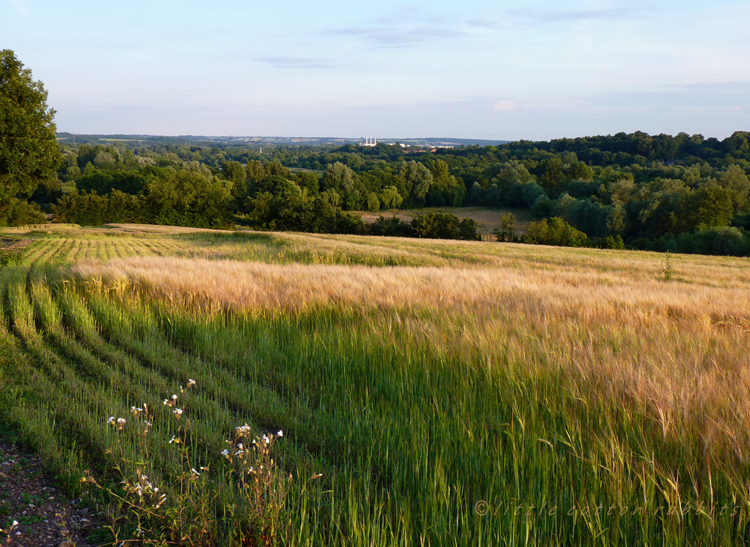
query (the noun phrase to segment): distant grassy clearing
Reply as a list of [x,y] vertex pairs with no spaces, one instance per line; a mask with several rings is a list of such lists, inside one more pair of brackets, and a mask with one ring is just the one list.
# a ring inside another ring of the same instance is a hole
[[501,217],[504,213],[513,213],[516,217],[515,229],[520,233],[525,233],[529,223],[535,219],[527,209],[505,209],[478,207],[462,207],[458,208],[446,207],[403,210],[397,209],[375,212],[363,211],[354,213],[361,217],[365,222],[371,223],[376,221],[379,216],[391,217],[395,216],[408,223],[418,216],[432,212],[453,213],[461,219],[468,218],[476,221],[482,234],[490,234],[499,226]]

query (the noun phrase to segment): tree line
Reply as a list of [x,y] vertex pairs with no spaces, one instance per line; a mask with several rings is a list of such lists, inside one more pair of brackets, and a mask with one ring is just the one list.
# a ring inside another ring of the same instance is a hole
[[[539,220],[559,218],[594,241],[621,240],[631,248],[742,255],[748,255],[750,160],[728,154],[689,165],[679,161],[597,165],[580,159],[575,151],[558,152],[562,144],[557,142],[549,150],[512,143],[498,147],[468,148],[410,154],[387,144],[356,151],[360,158],[378,157],[375,164],[352,160],[352,146],[315,150],[308,147],[270,149],[262,154],[248,147],[238,159],[239,148],[174,144],[148,146],[106,145],[64,145],[56,179],[34,198],[46,202],[59,220],[92,223],[129,219],[151,222],[217,227],[241,223],[266,229],[348,233],[369,233],[349,211],[477,205],[528,210]],[[744,153],[748,137],[735,134],[710,150],[729,149],[738,156]],[[616,136],[596,139],[596,145],[615,150],[624,143],[634,152],[633,141]],[[323,169],[297,167],[311,157],[328,162]],[[500,154],[512,154],[512,160],[496,161]],[[702,153],[691,139],[690,153]],[[395,157],[381,158],[377,148]],[[578,140],[563,141],[580,149]]]

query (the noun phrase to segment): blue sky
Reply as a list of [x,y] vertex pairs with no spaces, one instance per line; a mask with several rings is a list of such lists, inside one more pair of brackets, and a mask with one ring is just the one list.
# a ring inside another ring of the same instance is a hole
[[738,130],[750,130],[750,4],[747,0],[683,1],[487,1],[483,0],[355,3],[336,1],[174,0],[93,1],[0,0],[0,48],[11,49],[47,88],[59,130],[82,133],[302,136],[456,137],[486,139],[545,139],[637,131],[675,134],[681,131],[723,138]]

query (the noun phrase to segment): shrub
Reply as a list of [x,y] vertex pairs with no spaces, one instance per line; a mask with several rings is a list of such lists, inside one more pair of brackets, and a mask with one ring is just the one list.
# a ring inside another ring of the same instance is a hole
[[531,223],[522,241],[526,243],[574,247],[582,247],[588,245],[588,236],[584,233],[574,228],[559,217],[553,217],[553,218]]

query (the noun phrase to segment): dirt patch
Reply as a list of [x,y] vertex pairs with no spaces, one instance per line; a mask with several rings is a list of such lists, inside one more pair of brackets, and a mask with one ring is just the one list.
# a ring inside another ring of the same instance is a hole
[[18,239],[4,238],[0,238],[0,249],[15,249],[22,250],[34,241],[31,239]]
[[2,238],[0,241],[0,266],[6,265],[8,263],[21,257],[27,246],[31,244],[34,241],[30,239],[16,239]]
[[104,516],[96,514],[82,503],[80,499],[69,500],[58,490],[49,476],[42,471],[41,461],[37,455],[25,453],[14,445],[0,443],[0,530],[9,531],[10,536],[0,532],[0,545],[16,547],[69,547],[89,545],[86,541],[93,531],[102,525]]

